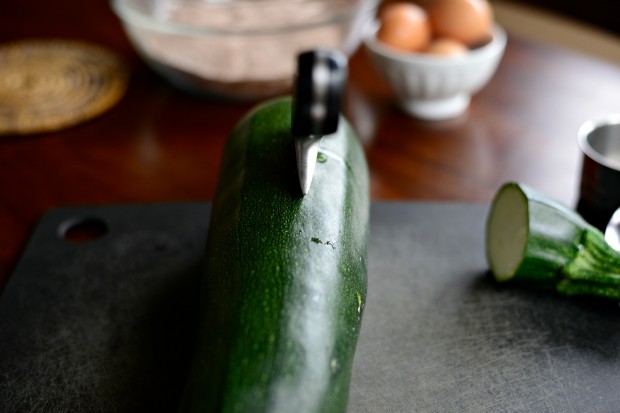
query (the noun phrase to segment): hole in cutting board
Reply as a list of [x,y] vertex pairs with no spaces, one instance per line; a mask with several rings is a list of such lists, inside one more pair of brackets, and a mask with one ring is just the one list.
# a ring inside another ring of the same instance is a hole
[[94,217],[78,217],[66,220],[61,223],[58,230],[60,237],[69,242],[74,243],[84,243],[96,240],[104,236],[108,230],[106,223],[101,219]]

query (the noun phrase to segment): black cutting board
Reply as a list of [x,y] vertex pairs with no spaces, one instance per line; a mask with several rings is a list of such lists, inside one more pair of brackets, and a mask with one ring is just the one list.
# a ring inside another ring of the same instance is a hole
[[[349,412],[620,412],[620,311],[616,302],[593,299],[568,299],[546,292],[497,285],[487,276],[483,242],[487,209],[482,206],[444,203],[373,203],[369,259],[369,295],[353,372]],[[0,299],[0,412],[174,412],[191,354],[191,344],[195,334],[199,279],[211,205],[204,203],[187,203],[61,208],[44,215]],[[83,221],[99,222],[108,229],[104,236],[89,242],[69,242],[61,236],[68,227]]]

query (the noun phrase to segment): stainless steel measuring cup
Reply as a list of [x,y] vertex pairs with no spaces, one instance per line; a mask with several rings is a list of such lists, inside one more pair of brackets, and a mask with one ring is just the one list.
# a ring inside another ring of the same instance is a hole
[[578,144],[583,154],[583,159],[579,199],[577,207],[578,212],[590,223],[602,230],[606,227],[616,209],[620,208],[620,114],[609,116],[601,120],[585,122],[578,132]]

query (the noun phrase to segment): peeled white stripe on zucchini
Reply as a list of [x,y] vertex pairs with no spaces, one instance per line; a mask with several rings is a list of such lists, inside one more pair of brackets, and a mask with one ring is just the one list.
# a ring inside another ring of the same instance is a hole
[[502,282],[511,280],[528,282],[546,288],[550,287],[565,295],[594,295],[616,299],[620,299],[620,254],[608,245],[600,231],[585,221],[578,213],[556,201],[521,184],[515,183],[507,183],[501,187],[493,200],[488,218],[486,232],[486,253],[489,266],[496,280]]

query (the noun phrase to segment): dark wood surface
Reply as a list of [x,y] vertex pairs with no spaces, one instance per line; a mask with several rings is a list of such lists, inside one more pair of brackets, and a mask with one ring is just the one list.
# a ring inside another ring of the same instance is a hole
[[620,27],[617,23],[616,17],[620,11],[620,5],[617,1],[601,0],[591,0],[586,3],[579,0],[519,0],[538,8],[542,8],[554,13],[563,15],[571,19],[597,27],[616,34],[620,34]]
[[[227,104],[197,99],[174,89],[149,70],[133,49],[106,0],[44,2],[33,0],[3,2],[0,14],[0,42],[31,38],[64,38],[84,40],[108,47],[123,57],[132,74],[129,90],[120,103],[100,117],[63,131],[38,135],[0,137],[0,286],[7,279],[39,217],[47,210],[56,206],[151,202],[210,200],[214,194],[221,152],[227,133],[252,104]],[[581,161],[575,138],[578,127],[587,119],[601,117],[620,108],[620,67],[566,50],[525,40],[509,34],[509,41],[504,58],[495,77],[474,99],[468,112],[460,118],[443,122],[425,122],[408,117],[394,106],[391,92],[372,69],[362,48],[352,57],[345,113],[363,140],[371,172],[371,191],[373,199],[458,201],[488,203],[501,183],[508,180],[522,181],[571,205],[576,203]]]

